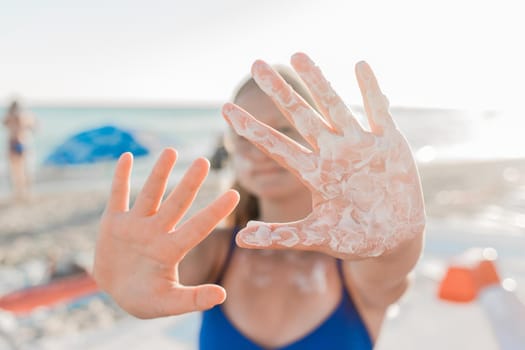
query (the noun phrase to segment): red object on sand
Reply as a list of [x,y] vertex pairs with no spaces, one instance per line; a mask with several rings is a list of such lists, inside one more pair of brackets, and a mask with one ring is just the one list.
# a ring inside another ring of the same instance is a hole
[[99,290],[94,280],[87,273],[83,273],[53,281],[45,285],[37,286],[10,293],[0,297],[0,308],[11,312],[17,315],[23,315],[31,312],[38,307],[47,306],[51,306],[59,303],[73,300],[80,297],[95,293]]
[[440,283],[438,295],[440,299],[458,302],[470,302],[477,298],[479,292],[486,287],[500,283],[500,279],[495,264],[495,257],[487,257],[486,250],[474,249],[467,252],[465,257],[459,259],[449,267],[444,278]]

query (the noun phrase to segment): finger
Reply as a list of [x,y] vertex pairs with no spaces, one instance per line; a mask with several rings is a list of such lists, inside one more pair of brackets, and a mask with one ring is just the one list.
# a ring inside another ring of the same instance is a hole
[[106,210],[110,212],[123,212],[127,211],[129,206],[130,184],[130,178],[133,162],[133,157],[131,153],[127,152],[122,154],[117,162],[113,178],[110,194],[107,205]]
[[182,286],[172,289],[168,294],[166,298],[160,301],[163,312],[167,315],[178,315],[195,311],[201,311],[209,309],[216,305],[223,303],[226,297],[226,291],[218,285],[208,284],[209,285],[191,286]]
[[165,148],[153,168],[136,200],[132,210],[142,216],[149,216],[157,212],[166,189],[169,176],[177,158],[177,154],[175,150],[171,148]]
[[298,94],[293,89],[288,83],[265,62],[258,60],[252,65],[252,74],[259,87],[271,98],[283,114],[312,147],[316,150],[318,149],[318,140],[321,134],[333,130],[322,117]]
[[265,153],[291,172],[300,179],[310,188],[314,187],[313,181],[315,181],[314,177],[304,175],[315,173],[317,168],[317,159],[314,153],[290,138],[263,123],[262,123],[241,108],[233,104],[228,103],[224,105],[222,112],[225,119],[231,125],[238,135],[243,136],[255,145]]
[[193,162],[177,185],[172,191],[161,206],[158,213],[158,222],[165,231],[171,231],[176,224],[181,219],[193,202],[209,171],[210,164],[208,160],[204,158],[198,158]]
[[169,252],[174,261],[180,261],[186,253],[197,245],[208,236],[213,229],[225,218],[230,214],[238,203],[239,199],[239,194],[233,190],[229,190],[222,195],[205,208],[201,210],[185,222],[172,233],[165,236],[170,240],[169,245]]
[[349,109],[338,95],[333,89],[320,70],[306,54],[302,53],[298,53],[292,56],[291,63],[295,70],[306,84],[311,92],[318,107],[323,115],[337,132],[341,134],[351,135],[356,134],[355,137],[360,139],[360,134],[362,134],[363,130]]
[[373,73],[369,65],[366,62],[362,61],[356,65],[356,74],[363,99],[365,109],[372,132],[379,135],[382,135],[384,131],[394,128],[395,125],[389,112],[389,101],[381,91],[376,78]]

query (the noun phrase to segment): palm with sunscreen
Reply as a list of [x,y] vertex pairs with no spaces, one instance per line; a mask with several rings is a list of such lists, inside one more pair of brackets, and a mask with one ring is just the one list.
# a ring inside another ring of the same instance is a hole
[[389,112],[389,102],[383,94],[368,63],[360,62],[356,65],[356,73],[371,131],[364,129],[334,90],[318,68],[306,54],[298,53],[292,57],[292,65],[311,91],[319,109],[319,113],[299,96],[269,65],[262,61],[256,61],[252,67],[252,75],[259,86],[274,102],[311,147],[304,146],[262,123],[234,103],[223,106],[223,115],[238,134],[247,139],[299,178],[311,190],[313,211],[301,221],[283,223],[268,223],[252,221],[237,235],[237,243],[243,247],[259,249],[293,249],[319,251],[342,259],[355,259],[378,256],[421,234],[425,226],[425,215],[420,180],[411,151],[405,138],[395,124]]

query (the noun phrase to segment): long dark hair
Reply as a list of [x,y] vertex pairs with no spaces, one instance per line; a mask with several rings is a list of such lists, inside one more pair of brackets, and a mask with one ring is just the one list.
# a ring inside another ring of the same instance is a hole
[[[244,227],[248,221],[257,219],[260,215],[258,198],[243,187],[236,178],[233,180],[232,188],[238,191],[240,195],[240,200],[238,205],[226,220],[226,225],[231,226]],[[292,88],[306,101],[316,109],[315,103],[307,87],[295,72],[286,66],[277,65],[273,67]],[[241,94],[251,88],[260,89],[255,81],[252,77],[248,77],[239,84],[232,98],[233,103],[235,103]]]

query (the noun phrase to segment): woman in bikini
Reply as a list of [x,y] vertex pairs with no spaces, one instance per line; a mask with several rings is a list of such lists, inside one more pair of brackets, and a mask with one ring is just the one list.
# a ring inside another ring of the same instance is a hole
[[3,124],[7,130],[8,134],[8,157],[10,174],[10,178],[14,193],[14,197],[18,200],[27,198],[29,190],[29,179],[27,171],[27,144],[30,132],[35,128],[35,121],[32,115],[22,110],[18,102],[14,100],[11,104],[3,120]]

